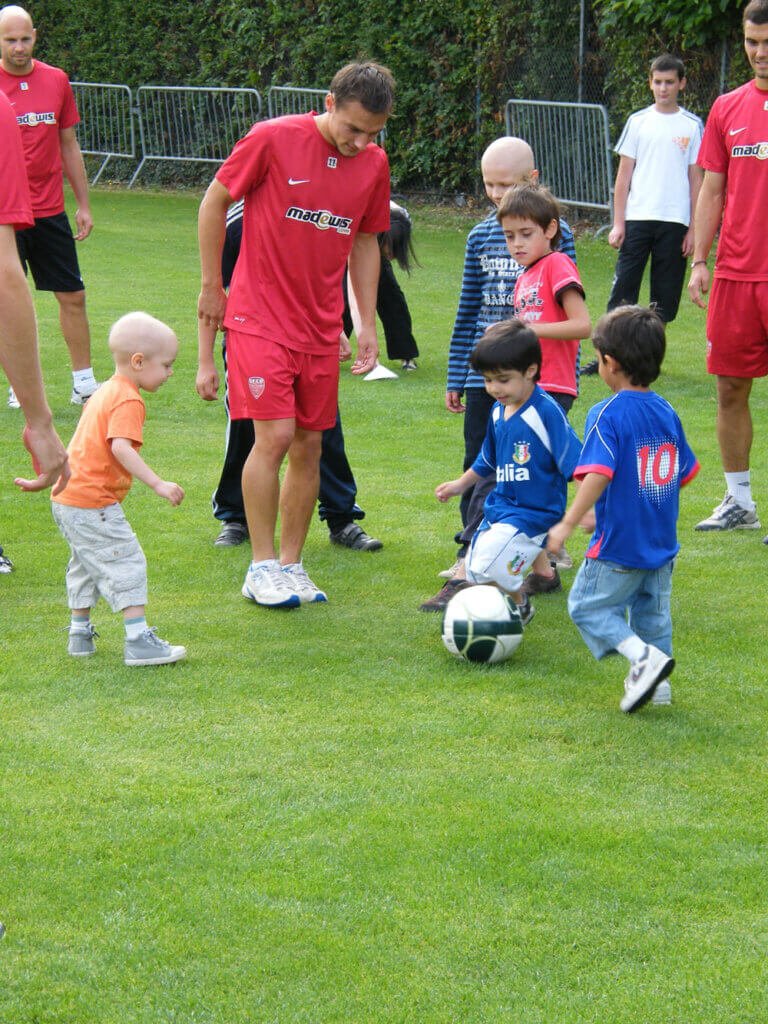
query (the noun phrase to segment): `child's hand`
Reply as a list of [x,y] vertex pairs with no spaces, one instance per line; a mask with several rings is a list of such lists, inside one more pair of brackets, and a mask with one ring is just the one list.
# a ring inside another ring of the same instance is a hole
[[547,552],[552,555],[556,555],[563,547],[573,531],[572,527],[563,520],[551,528],[548,533],[546,547]]
[[435,488],[435,495],[440,502],[446,502],[451,498],[461,493],[460,489],[457,488],[458,481],[455,480],[442,483]]
[[154,488],[158,496],[165,498],[174,506],[178,506],[182,501],[185,495],[183,490],[178,484],[168,481],[160,481],[158,485]]

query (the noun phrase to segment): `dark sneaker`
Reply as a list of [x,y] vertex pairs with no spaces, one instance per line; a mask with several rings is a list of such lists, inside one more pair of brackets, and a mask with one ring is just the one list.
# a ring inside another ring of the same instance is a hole
[[598,374],[599,363],[597,359],[595,359],[580,367],[579,372],[579,376],[592,376]]
[[675,661],[659,649],[651,645],[647,645],[641,659],[633,663],[629,674],[624,683],[625,694],[620,703],[620,707],[623,712],[630,713],[641,707],[648,701],[652,699],[659,684],[669,676],[674,668]]
[[226,547],[233,546],[238,546],[248,539],[249,536],[247,526],[240,522],[233,521],[224,523],[214,543],[214,546]]
[[464,579],[451,579],[446,582],[439,592],[419,606],[419,611],[430,612],[442,612],[445,608],[453,596],[462,590],[475,585]]
[[90,622],[85,629],[69,630],[68,647],[68,655],[75,657],[85,657],[94,655],[96,651],[96,647],[94,638],[99,636]]
[[403,360],[401,366],[403,370],[409,372],[417,370],[417,365],[415,360],[410,360]]
[[131,640],[126,639],[124,647],[124,661],[126,665],[136,667],[141,666],[160,665],[173,663],[183,659],[186,655],[186,648],[182,646],[173,646],[157,636],[155,628],[148,628],[137,639]]
[[722,502],[715,508],[710,516],[696,525],[694,530],[701,531],[722,531],[738,529],[759,529],[761,525],[755,511],[747,509],[737,503],[734,497],[727,492]]
[[560,592],[562,589],[562,583],[556,567],[552,576],[545,576],[534,572],[530,572],[524,581],[521,591],[526,596],[537,594],[544,594]]
[[330,542],[354,550],[376,551],[383,548],[383,544],[380,540],[370,537],[356,522],[350,522],[339,530],[330,532]]
[[527,594],[523,603],[517,606],[518,610],[520,614],[522,623],[524,627],[530,623],[535,613],[535,609],[531,604]]

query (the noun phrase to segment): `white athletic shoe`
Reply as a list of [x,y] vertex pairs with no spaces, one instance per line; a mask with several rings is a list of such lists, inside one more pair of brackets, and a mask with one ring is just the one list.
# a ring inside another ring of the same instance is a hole
[[13,388],[9,386],[7,404],[9,409],[19,409],[20,405],[19,401],[15,393]]
[[261,563],[248,569],[242,589],[242,593],[245,598],[263,606],[278,608],[295,608],[299,606],[300,600],[299,596],[281,569],[280,564],[275,558]]
[[305,570],[301,562],[282,566],[282,572],[287,582],[302,603],[314,603],[327,602],[327,595],[312,582]]
[[620,707],[623,712],[630,713],[643,706],[648,700],[652,699],[654,693],[659,684],[671,674],[675,664],[674,660],[659,649],[651,645],[646,645],[643,655],[640,659],[632,664],[630,672],[624,682],[625,694],[620,703]]
[[[656,706],[668,706],[672,704],[672,695],[671,686],[669,680],[663,680],[656,688],[651,699],[651,703]],[[626,693],[629,680],[629,676],[625,681],[625,693]]]
[[92,383],[82,385],[79,387],[73,386],[71,394],[71,404],[78,405],[84,405],[87,401],[95,392],[99,388],[99,383],[94,380]]
[[726,493],[722,502],[716,507],[708,518],[701,521],[695,527],[695,531],[722,531],[738,529],[759,529],[761,525],[755,510],[748,509],[740,505],[730,493]]
[[453,579],[464,563],[464,558],[459,558],[450,567],[439,572],[437,577],[445,579]]

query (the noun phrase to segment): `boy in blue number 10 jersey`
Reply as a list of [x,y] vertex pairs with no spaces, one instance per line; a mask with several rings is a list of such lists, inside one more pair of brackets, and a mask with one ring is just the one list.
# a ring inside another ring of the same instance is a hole
[[631,713],[648,701],[671,703],[671,691],[667,679],[673,669],[670,603],[674,560],[679,550],[676,531],[680,488],[691,481],[700,468],[673,407],[648,387],[658,376],[665,351],[665,327],[657,312],[637,306],[623,306],[601,317],[593,334],[600,375],[613,394],[593,407],[587,415],[584,446],[573,476],[581,486],[564,518],[549,531],[548,551],[557,551],[594,504],[597,525],[569,596],[568,611],[592,654],[599,659],[616,650],[631,663],[620,710]]

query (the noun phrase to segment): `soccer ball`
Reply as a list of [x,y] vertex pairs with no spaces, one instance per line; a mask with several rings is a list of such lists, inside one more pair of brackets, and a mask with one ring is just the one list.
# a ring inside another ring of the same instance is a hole
[[444,613],[442,629],[442,639],[445,646],[452,654],[472,662],[493,663],[505,660],[513,654],[522,640],[523,627],[519,611],[513,599],[491,585],[477,585],[459,591],[448,603]]

